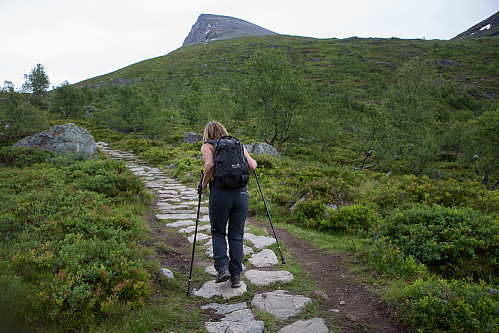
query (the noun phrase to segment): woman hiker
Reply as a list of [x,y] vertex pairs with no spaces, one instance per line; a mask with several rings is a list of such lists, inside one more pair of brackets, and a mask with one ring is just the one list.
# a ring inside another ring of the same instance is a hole
[[[210,184],[209,209],[209,213],[211,228],[214,264],[217,273],[215,282],[218,283],[231,279],[231,287],[236,288],[240,287],[240,275],[242,271],[243,249],[243,239],[245,223],[248,211],[249,203],[249,198],[247,189],[245,185],[239,188],[231,189],[222,188],[212,177],[215,170],[215,141],[209,142],[207,141],[219,139],[224,136],[228,136],[228,132],[223,125],[215,121],[211,121],[206,125],[203,135],[203,144],[201,148],[201,152],[205,160],[205,164],[203,181],[200,185],[202,192]],[[244,150],[244,155],[250,170],[255,170],[257,166],[257,162],[251,157],[245,148],[241,145]],[[227,257],[226,228],[228,220],[228,231],[229,257]]]

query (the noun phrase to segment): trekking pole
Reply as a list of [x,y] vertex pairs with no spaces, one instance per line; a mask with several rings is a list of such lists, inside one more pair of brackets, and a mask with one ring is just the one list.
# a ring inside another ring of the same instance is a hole
[[194,236],[192,253],[191,260],[189,276],[188,285],[186,294],[186,298],[190,296],[190,289],[192,273],[193,265],[195,250],[196,241],[198,226],[199,216],[200,212],[201,196],[202,195],[201,186],[203,179],[204,174],[202,172],[201,174],[201,178],[200,182],[198,186],[198,192],[199,196],[197,214],[195,228],[195,232]]
[[269,219],[272,229],[281,257],[282,264],[285,264],[285,260],[282,253],[276,234],[272,221],[266,202],[264,197],[262,189],[260,185],[259,179],[257,175],[256,170],[254,170],[254,172],[260,191]]

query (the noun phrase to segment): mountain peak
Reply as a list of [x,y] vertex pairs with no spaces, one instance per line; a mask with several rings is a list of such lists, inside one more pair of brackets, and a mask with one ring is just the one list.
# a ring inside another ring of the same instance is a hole
[[190,32],[184,41],[183,46],[194,43],[209,42],[215,40],[220,40],[229,39],[242,36],[264,36],[276,34],[276,33],[246,21],[239,19],[227,16],[208,14],[201,14],[198,18],[197,22],[193,25]]
[[460,39],[466,39],[484,37],[488,37],[495,36],[499,35],[499,11],[493,15],[462,33],[452,38],[453,40]]

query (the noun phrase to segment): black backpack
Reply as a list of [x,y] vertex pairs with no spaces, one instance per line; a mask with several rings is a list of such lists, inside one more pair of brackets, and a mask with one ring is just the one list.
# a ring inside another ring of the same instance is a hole
[[244,155],[244,147],[238,139],[228,136],[223,136],[217,139],[208,141],[206,142],[213,144],[215,148],[215,157],[214,155],[215,166],[213,176],[214,179],[221,188],[230,189],[236,189],[246,186],[249,180],[249,166],[246,158]]

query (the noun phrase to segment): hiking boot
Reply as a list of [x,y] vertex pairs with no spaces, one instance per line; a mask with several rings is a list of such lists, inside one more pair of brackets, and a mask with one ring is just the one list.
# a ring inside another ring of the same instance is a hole
[[228,270],[228,266],[226,265],[224,266],[222,266],[217,272],[215,283],[220,283],[226,281],[230,278],[230,274]]
[[231,287],[234,288],[239,288],[241,285],[240,275],[234,275],[236,276],[231,276]]

